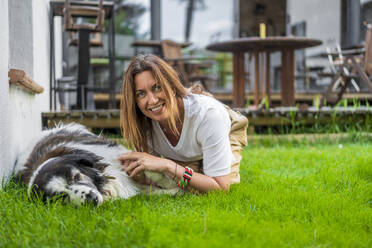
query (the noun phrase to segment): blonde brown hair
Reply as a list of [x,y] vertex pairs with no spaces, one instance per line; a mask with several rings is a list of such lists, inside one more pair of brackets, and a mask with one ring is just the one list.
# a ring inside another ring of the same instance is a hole
[[145,152],[149,152],[149,142],[152,138],[151,130],[152,130],[151,120],[143,114],[136,104],[135,89],[135,84],[134,80],[136,75],[142,72],[147,71],[151,72],[154,78],[163,90],[167,100],[165,104],[165,109],[170,112],[170,117],[168,123],[173,133],[178,133],[176,125],[176,119],[179,115],[177,105],[177,99],[187,96],[188,92],[181,82],[175,70],[164,61],[155,55],[149,54],[144,55],[138,55],[132,59],[127,69],[123,78],[121,105],[121,111],[120,120],[121,130],[124,140],[129,146],[133,147],[138,151]]

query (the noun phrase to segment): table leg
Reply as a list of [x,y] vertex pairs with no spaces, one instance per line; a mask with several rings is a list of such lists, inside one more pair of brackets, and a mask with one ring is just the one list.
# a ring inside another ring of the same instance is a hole
[[283,50],[281,54],[281,76],[281,104],[282,106],[286,106],[288,105],[287,96],[287,79],[288,81],[287,74],[287,54],[286,50]]
[[282,51],[282,65],[281,74],[282,72],[281,79],[281,91],[282,105],[285,106],[295,106],[294,89],[294,50],[290,49],[285,49],[283,50]]
[[266,94],[268,99],[268,105],[271,106],[271,88],[270,69],[270,52],[267,52],[266,55]]
[[233,106],[236,107],[245,107],[245,81],[244,60],[244,53],[242,52],[235,52],[233,55],[233,81],[234,79],[233,88]]
[[84,109],[86,106],[86,92],[85,88],[88,84],[88,79],[90,63],[90,44],[89,37],[90,33],[89,30],[85,29],[80,29],[79,31],[79,35],[78,58],[78,68],[77,91],[77,109]]
[[254,52],[255,68],[255,75],[254,73],[255,78],[254,83],[254,105],[257,106],[258,106],[259,102],[259,54],[258,52]]
[[265,52],[261,52],[260,55],[260,70],[261,74],[260,79],[260,88],[261,98],[258,100],[261,101],[266,95],[266,79],[265,74],[266,70],[265,65]]
[[295,65],[294,54],[294,50],[291,49],[287,51],[288,55],[288,79],[287,83],[288,91],[288,100],[289,106],[295,106],[295,99],[294,80],[294,76],[295,72],[294,69]]

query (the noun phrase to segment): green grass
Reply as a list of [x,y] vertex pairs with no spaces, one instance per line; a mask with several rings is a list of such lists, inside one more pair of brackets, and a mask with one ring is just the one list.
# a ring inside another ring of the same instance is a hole
[[372,247],[372,141],[360,141],[356,143],[349,138],[340,149],[339,143],[325,142],[311,143],[301,142],[275,143],[270,146],[260,144],[248,146],[245,150],[241,170],[242,183],[231,187],[230,193],[217,192],[203,195],[155,196],[138,196],[128,200],[117,200],[104,203],[101,207],[83,206],[78,208],[58,202],[44,204],[37,200],[32,201],[28,200],[24,189],[9,182],[0,194],[0,247],[226,247]]

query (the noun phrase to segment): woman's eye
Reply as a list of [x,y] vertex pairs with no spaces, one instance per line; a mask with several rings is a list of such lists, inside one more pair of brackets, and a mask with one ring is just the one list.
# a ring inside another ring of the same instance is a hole
[[161,86],[159,85],[155,85],[154,88],[155,91],[157,92],[162,90]]
[[141,91],[142,92],[137,92],[136,95],[136,97],[141,98],[145,96],[145,93]]

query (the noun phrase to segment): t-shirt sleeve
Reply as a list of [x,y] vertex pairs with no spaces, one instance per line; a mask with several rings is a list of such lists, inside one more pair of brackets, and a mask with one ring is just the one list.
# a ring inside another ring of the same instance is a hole
[[202,148],[203,156],[203,166],[204,174],[211,177],[221,176],[228,175],[231,170],[231,165],[233,161],[233,157],[230,145],[229,135],[230,129],[230,125],[229,120],[227,121],[225,116],[215,109],[211,109],[207,111],[205,116],[197,130],[197,139],[200,144]]

